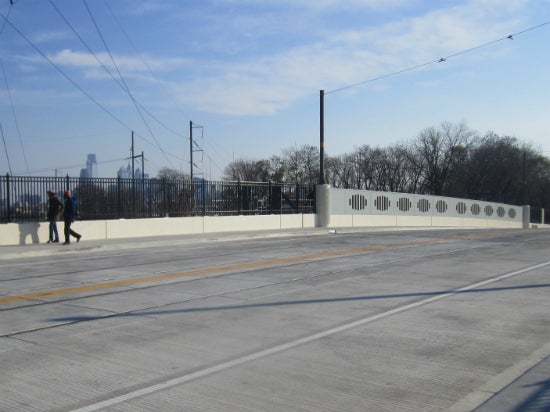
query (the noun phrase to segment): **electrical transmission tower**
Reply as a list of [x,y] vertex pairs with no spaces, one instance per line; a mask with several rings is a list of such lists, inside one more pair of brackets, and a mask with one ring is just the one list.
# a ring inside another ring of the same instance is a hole
[[[195,175],[199,175],[204,179],[203,155],[204,151],[193,136],[194,129],[200,129],[200,140],[202,144],[204,136],[203,134],[204,128],[202,125],[194,124],[191,120],[189,124],[190,142],[190,177],[192,181]],[[200,167],[195,162],[194,157],[194,153],[200,153]],[[198,168],[198,173],[194,173],[194,168]]]

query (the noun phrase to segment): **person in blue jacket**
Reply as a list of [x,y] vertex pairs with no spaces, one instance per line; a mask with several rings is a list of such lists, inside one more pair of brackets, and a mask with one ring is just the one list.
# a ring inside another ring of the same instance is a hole
[[71,229],[71,225],[74,221],[75,217],[75,208],[74,201],[71,196],[71,192],[67,189],[64,193],[64,207],[63,211],[64,225],[64,229],[65,241],[63,244],[65,245],[70,243],[70,235],[76,238],[78,243],[81,237],[82,236]]

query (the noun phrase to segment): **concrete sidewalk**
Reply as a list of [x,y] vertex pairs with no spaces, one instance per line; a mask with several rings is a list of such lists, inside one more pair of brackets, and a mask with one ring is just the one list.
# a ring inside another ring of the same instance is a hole
[[[225,242],[230,241],[295,236],[318,236],[351,233],[368,233],[418,231],[448,231],[457,232],[463,230],[484,230],[479,228],[471,227],[456,228],[452,227],[382,227],[342,228],[313,228],[252,231],[203,233],[199,234],[174,235],[97,240],[86,240],[86,234],[82,232],[82,239],[78,243],[73,239],[71,244],[67,245],[61,243],[37,243],[18,245],[0,245],[0,260],[11,259],[21,257],[33,257],[61,255],[77,251],[81,252],[87,250],[99,251],[103,250],[108,251],[152,247],[158,247],[172,244],[177,245],[217,241]],[[503,229],[507,230],[523,230],[521,229]]]
[[[159,236],[98,240],[87,240],[85,234],[82,234],[82,239],[77,243],[74,239],[68,246],[61,243],[32,243],[32,244],[0,246],[0,260],[28,257],[36,257],[58,255],[62,255],[73,252],[82,252],[87,250],[100,251],[109,251],[140,248],[149,248],[171,245],[194,244],[206,242],[221,241],[226,241],[293,236],[306,236],[325,235],[334,233],[335,229],[319,228],[311,229],[285,230],[248,231],[236,232],[225,232],[201,234]],[[347,232],[360,231],[355,229],[346,229]]]

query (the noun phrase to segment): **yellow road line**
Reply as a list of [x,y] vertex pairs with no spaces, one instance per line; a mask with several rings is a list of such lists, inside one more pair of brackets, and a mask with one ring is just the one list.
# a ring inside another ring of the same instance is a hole
[[[452,237],[429,239],[399,243],[382,245],[376,245],[335,251],[323,252],[298,256],[258,261],[215,267],[199,269],[183,272],[142,277],[81,286],[69,288],[59,289],[21,295],[2,297],[0,299],[0,304],[10,303],[56,296],[60,296],[94,291],[151,282],[155,282],[186,277],[212,274],[217,273],[271,266],[288,263],[304,261],[328,257],[349,255],[362,253],[370,251],[384,250],[402,247],[415,246],[459,239],[470,239],[488,237],[493,237],[496,235],[481,234],[477,235],[459,235]],[[500,232],[498,236],[503,235]]]

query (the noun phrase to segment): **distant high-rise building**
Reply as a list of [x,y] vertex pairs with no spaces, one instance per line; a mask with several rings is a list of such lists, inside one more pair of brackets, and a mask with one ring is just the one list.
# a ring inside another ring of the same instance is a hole
[[[129,163],[126,167],[122,166],[119,169],[116,176],[122,179],[132,179],[132,169],[130,164]],[[134,178],[137,179],[149,179],[149,174],[145,173],[143,176],[140,168],[136,168],[134,172]]]
[[132,170],[130,165],[129,163],[125,169],[122,165],[120,168],[117,173],[117,177],[118,177],[122,179],[131,179],[132,177]]
[[86,163],[86,167],[85,169],[81,169],[80,176],[82,178],[89,178],[98,177],[97,163],[96,156],[95,154],[88,154]]
[[137,168],[135,171],[135,178],[138,179],[149,179],[150,177],[148,173],[143,174],[140,168]]
[[87,168],[88,177],[98,177],[98,170],[96,156],[95,154],[88,154],[87,159],[87,165],[86,170]]

